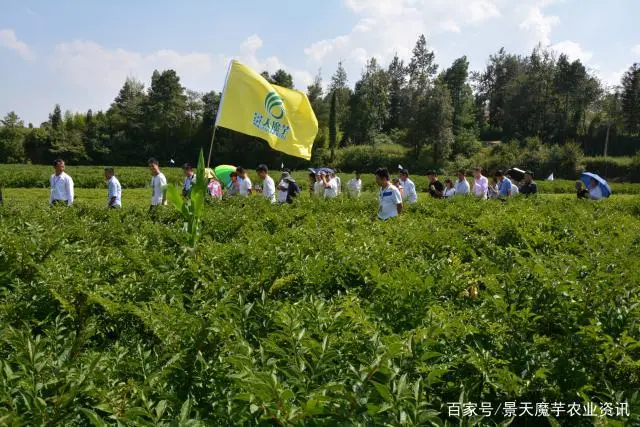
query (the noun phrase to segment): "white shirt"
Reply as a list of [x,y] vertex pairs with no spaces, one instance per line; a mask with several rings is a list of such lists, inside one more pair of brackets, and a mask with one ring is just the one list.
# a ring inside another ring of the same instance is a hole
[[121,207],[121,185],[118,179],[114,175],[107,181],[108,189],[107,206],[109,206],[109,203],[114,196],[115,198],[115,203],[111,206],[116,206]]
[[249,192],[252,188],[252,183],[249,177],[248,176],[245,178],[239,178],[240,185],[239,186],[239,193],[241,196],[245,196],[245,197],[249,195]]
[[460,180],[456,181],[455,188],[455,194],[458,195],[468,195],[470,192],[470,186],[469,182],[465,179],[461,181]]
[[404,189],[404,198],[408,200],[406,201],[410,204],[417,203],[417,196],[416,187],[414,183],[409,179],[406,180],[399,180],[402,184],[402,188]]
[[[288,190],[289,183],[283,180],[281,180],[278,185],[278,195],[277,199],[279,203],[286,203],[287,200]],[[286,189],[287,190],[281,190],[280,187],[282,187]]]
[[50,185],[51,189],[50,198],[50,204],[53,204],[54,201],[63,201],[67,202],[67,205],[72,205],[74,198],[74,184],[72,178],[64,172],[59,175],[53,174],[50,179]]
[[592,188],[589,189],[589,198],[592,200],[599,200],[603,198],[602,189],[601,191],[600,185],[596,185],[596,187]]
[[519,189],[517,185],[512,185],[511,190],[511,196],[514,196],[519,194]]
[[151,181],[152,193],[151,205],[154,206],[165,204],[166,206],[166,200],[163,201],[164,197],[163,196],[164,192],[163,187],[167,185],[167,181],[166,178],[162,172],[159,172],[157,175],[153,176]]
[[453,187],[449,188],[445,188],[443,195],[444,198],[450,198],[454,196],[457,192],[455,188]]
[[347,185],[349,193],[352,197],[358,198],[360,195],[362,183],[360,179],[354,178],[349,181]]
[[489,187],[489,183],[487,178],[486,177],[481,175],[479,179],[476,179],[474,183],[473,192],[474,196],[479,197],[483,199],[487,199],[487,195]]
[[274,180],[269,176],[267,175],[264,180],[263,183],[263,196],[272,203],[276,203],[276,189]]
[[321,181],[316,181],[314,184],[314,194],[317,196],[323,196],[324,194],[324,183]]
[[341,192],[341,181],[340,177],[336,175],[335,179],[336,181],[337,189],[337,193],[340,194]]
[[402,203],[402,198],[400,192],[397,187],[389,183],[389,186],[383,189],[380,189],[379,196],[379,202],[380,206],[378,214],[378,218],[382,220],[386,220],[390,218],[398,216],[398,212],[397,205]]
[[325,200],[326,199],[336,198],[338,194],[337,183],[335,179],[331,178],[325,186],[324,193]]

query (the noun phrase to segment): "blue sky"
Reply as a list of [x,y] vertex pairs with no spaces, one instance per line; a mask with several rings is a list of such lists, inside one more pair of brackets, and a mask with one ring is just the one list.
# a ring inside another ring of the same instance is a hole
[[25,121],[36,125],[45,120],[56,102],[65,110],[79,111],[107,109],[128,75],[147,83],[153,70],[171,68],[177,71],[186,87],[198,91],[221,90],[228,59],[237,58],[258,70],[284,68],[293,74],[296,87],[303,89],[321,69],[326,83],[340,59],[344,62],[351,85],[357,80],[367,58],[375,55],[384,65],[396,52],[407,59],[419,33],[425,33],[441,67],[448,67],[456,57],[467,55],[474,70],[482,69],[489,55],[503,46],[512,52],[527,54],[538,43],[580,59],[608,85],[616,84],[625,70],[635,62],[640,62],[640,35],[635,22],[640,14],[640,0],[396,0],[327,0],[316,2],[300,0],[261,1],[183,0],[92,1],[2,0],[0,4],[0,115],[14,109]]

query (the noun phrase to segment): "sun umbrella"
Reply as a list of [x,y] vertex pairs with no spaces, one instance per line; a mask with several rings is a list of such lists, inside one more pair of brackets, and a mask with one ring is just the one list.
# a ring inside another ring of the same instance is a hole
[[511,177],[517,181],[521,181],[524,179],[525,171],[521,169],[517,168],[512,168],[507,171],[507,175]]
[[230,177],[231,173],[236,171],[236,167],[229,165],[220,165],[215,168],[214,171],[215,174],[218,178],[224,185],[226,187],[230,187],[232,182]]
[[606,180],[596,174],[588,172],[584,172],[581,176],[581,181],[590,189],[590,180],[593,179],[597,182],[602,192],[603,197],[609,197],[612,192]]

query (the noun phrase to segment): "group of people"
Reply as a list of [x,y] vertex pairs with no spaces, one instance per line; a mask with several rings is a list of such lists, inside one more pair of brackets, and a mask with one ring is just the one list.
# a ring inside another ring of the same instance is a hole
[[[538,193],[533,171],[525,171],[522,182],[518,182],[512,175],[497,171],[494,175],[492,184],[479,167],[473,171],[473,186],[467,179],[465,171],[458,171],[456,180],[445,179],[443,184],[435,171],[428,171],[427,176],[429,181],[428,192],[432,198],[448,199],[459,196],[471,196],[481,199],[496,199],[505,200],[518,194],[529,196]],[[245,169],[240,167],[230,174],[230,184],[225,195],[247,197],[254,193],[259,194],[271,203],[291,204],[301,191],[296,181],[288,170],[282,172],[277,185],[270,175],[267,166],[263,164],[257,167],[256,171],[261,183],[254,186]],[[376,183],[379,187],[379,206],[378,217],[383,220],[398,216],[403,211],[403,204],[413,204],[419,201],[415,183],[411,180],[407,169],[400,169],[397,177],[391,178],[389,171],[384,167],[375,172]],[[54,162],[55,172],[50,179],[50,205],[72,205],[74,200],[74,184],[72,179],[65,171],[65,162],[59,159]],[[342,184],[339,176],[333,170],[322,169],[309,173],[309,191],[313,198],[334,199],[342,193]],[[151,207],[167,204],[166,193],[167,179],[160,169],[159,162],[152,157],[148,162],[151,173]],[[122,188],[113,168],[104,168],[104,176],[107,183],[107,207],[119,209],[122,205]],[[584,188],[580,180],[576,184],[577,198],[601,199],[603,195],[597,182],[592,179],[589,188]],[[223,195],[223,186],[211,170],[207,170],[207,190],[212,199],[221,199]],[[184,177],[182,196],[189,199],[196,178],[194,167],[186,163],[183,167]],[[348,197],[358,198],[362,190],[361,174],[357,172],[347,184],[346,188]]]

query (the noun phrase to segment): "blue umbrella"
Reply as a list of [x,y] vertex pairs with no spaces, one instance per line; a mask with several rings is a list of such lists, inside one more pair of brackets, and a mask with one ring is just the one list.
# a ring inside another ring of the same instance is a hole
[[333,169],[325,167],[320,167],[322,168],[309,168],[308,170],[316,174],[322,172],[328,173],[332,173],[334,172]]
[[602,192],[603,197],[608,197],[611,195],[612,191],[607,182],[603,178],[596,174],[588,172],[584,172],[581,176],[581,181],[585,184],[587,188],[590,188],[590,180],[593,179],[597,182]]

